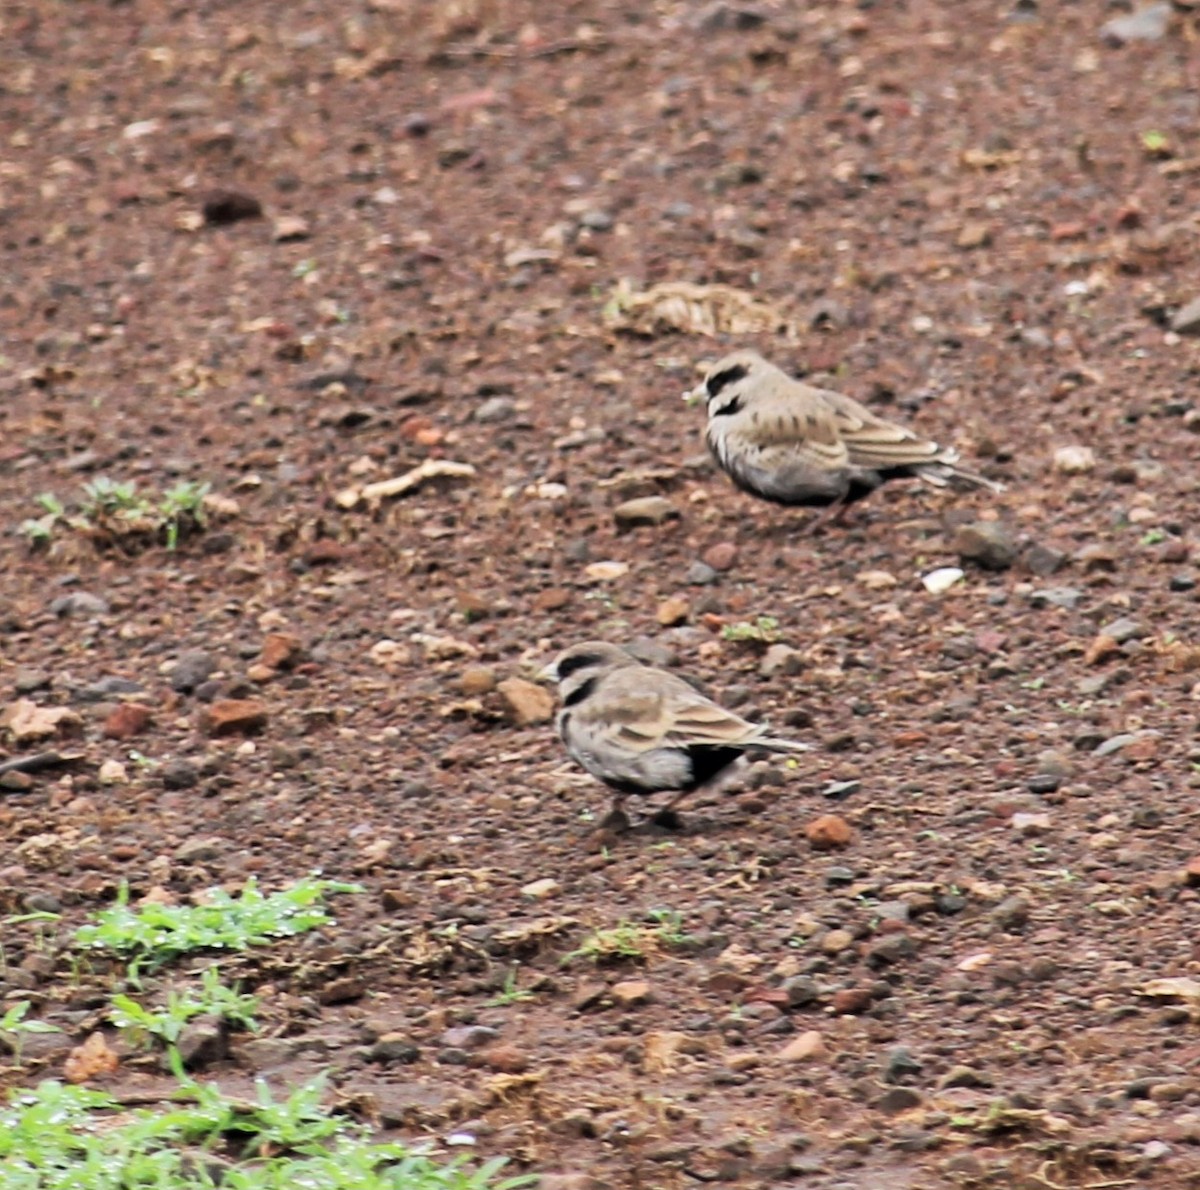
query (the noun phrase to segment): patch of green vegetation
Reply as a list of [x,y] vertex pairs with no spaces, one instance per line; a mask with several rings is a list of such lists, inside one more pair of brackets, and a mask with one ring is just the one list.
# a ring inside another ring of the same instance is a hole
[[74,942],[84,948],[110,951],[130,962],[130,971],[135,974],[143,965],[153,969],[181,955],[195,951],[214,949],[241,950],[278,938],[296,935],[326,925],[332,920],[323,902],[328,894],[363,892],[363,886],[307,877],[291,887],[269,895],[261,893],[252,877],[236,897],[220,889],[209,890],[204,904],[185,906],[146,904],[136,910],[129,907],[128,885],[122,885],[115,905],[98,913],[95,921],[78,928]]
[[10,1050],[16,1064],[20,1065],[24,1036],[60,1032],[60,1028],[43,1021],[26,1019],[32,1001],[22,1000],[12,1005],[4,1015],[0,1017],[0,1042]]
[[221,983],[219,968],[213,965],[203,973],[200,989],[168,992],[166,1003],[162,1008],[149,1008],[121,992],[113,996],[108,1019],[134,1043],[140,1043],[150,1036],[157,1037],[169,1045],[176,1043],[188,1023],[195,1018],[204,1016],[220,1018],[236,1029],[258,1031],[256,1016],[258,1001],[254,996],[242,994],[238,986],[230,987]]
[[[322,1107],[323,1079],[305,1084],[278,1101],[260,1079],[255,1102],[227,1097],[216,1085],[199,1083],[186,1076],[176,1060],[177,1098],[189,1100],[164,1111],[121,1111],[119,1102],[104,1093],[47,1080],[34,1089],[14,1090],[0,1116],[0,1161],[3,1165],[5,1190],[215,1190],[292,1190],[296,1187],[319,1187],[323,1190],[515,1190],[534,1181],[529,1177],[498,1179],[502,1158],[475,1167],[462,1159],[450,1161],[403,1145],[373,1143],[365,1128]],[[238,1153],[231,1159],[218,1152]]]
[[488,1002],[490,1006],[505,1006],[519,1002],[535,999],[534,992],[519,987],[517,980],[517,967],[513,966],[507,974],[502,987],[494,998]]
[[778,621],[772,616],[759,615],[752,622],[741,621],[726,625],[722,629],[722,639],[733,642],[749,642],[763,644],[776,643],[780,638]]
[[1161,131],[1155,130],[1148,130],[1141,133],[1140,138],[1143,149],[1150,157],[1169,157],[1173,154],[1169,137]]
[[207,524],[205,501],[212,487],[207,482],[181,481],[160,493],[143,494],[133,481],[117,481],[101,476],[83,486],[83,496],[74,513],[53,493],[43,493],[35,499],[44,515],[20,523],[19,530],[34,547],[47,548],[62,530],[69,530],[87,537],[100,546],[115,546],[127,551],[157,542],[174,551],[184,537],[203,530]]
[[626,960],[643,961],[665,948],[685,946],[691,939],[682,930],[682,916],[678,911],[667,909],[656,909],[647,914],[648,921],[639,923],[625,920],[610,928],[595,931],[575,950],[563,957],[564,965],[578,958],[587,959],[597,964]]

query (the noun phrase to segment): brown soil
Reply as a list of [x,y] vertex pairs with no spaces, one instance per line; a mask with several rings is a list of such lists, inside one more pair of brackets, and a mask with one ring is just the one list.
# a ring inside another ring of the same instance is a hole
[[[6,913],[60,903],[63,940],[123,882],[180,897],[254,876],[272,889],[317,868],[370,890],[337,900],[337,928],[245,956],[228,969],[263,994],[267,1032],[206,1073],[237,1089],[258,1073],[289,1083],[320,1070],[390,1136],[476,1135],[478,1152],[595,1186],[1064,1187],[1200,1184],[1200,1059],[1195,1000],[1152,996],[1159,978],[1200,978],[1197,806],[1196,340],[1166,329],[1198,291],[1196,18],[1179,11],[1163,39],[1114,47],[1099,38],[1109,4],[886,3],[636,4],[624,0],[190,4],[8,4],[0,21],[0,228],[4,257],[0,488],[5,518],[0,693],[78,712],[81,739],[6,747],[12,757],[53,745],[83,757],[2,792],[0,898]],[[518,727],[494,681],[529,675],[560,647],[586,637],[649,638],[728,703],[817,745],[794,769],[766,764],[692,806],[683,831],[595,839],[606,792],[568,763],[549,723]],[[1001,498],[888,487],[843,528],[809,534],[806,516],[755,503],[700,458],[700,413],[679,401],[696,367],[736,341],[908,420],[1008,484]],[[98,474],[156,489],[201,480],[238,507],[172,552],[144,534],[122,546],[66,530],[36,554],[15,531],[43,491],[71,500]],[[617,280],[728,283],[797,321],[798,337],[618,333],[600,312]],[[27,926],[4,926],[6,1002],[28,997],[66,1036],[34,1039],[9,1082],[61,1076],[65,1047],[83,1039],[107,981],[46,960]],[[1019,559],[933,596],[919,578],[957,561],[956,526],[998,516]],[[652,921],[656,909],[677,914],[682,941],[655,937],[642,963],[568,958],[594,930]],[[347,489],[402,474],[430,457],[476,467],[374,506],[337,499]],[[104,738],[116,676],[137,683],[154,719],[126,741]],[[210,699],[261,698],[269,718],[256,736],[215,735]],[[611,509],[631,495],[668,497],[682,517],[618,535]],[[719,631],[762,614],[796,652],[764,675],[761,649]],[[218,667],[199,695],[172,690],[170,663],[199,649]],[[104,1086],[131,1094],[166,1084],[130,1050]],[[843,851],[814,850],[804,828],[831,811],[853,828]],[[692,565],[715,544],[737,546],[731,567],[699,586]],[[417,1048],[414,1062],[380,1061],[375,1039],[398,1031]],[[1073,475],[1054,465],[1061,447],[1090,446],[1096,466]],[[107,614],[55,603],[80,591],[108,601]],[[680,596],[682,627],[660,628],[659,606]],[[123,761],[128,783],[100,784],[103,761]],[[531,998],[495,1003],[511,973]],[[587,567],[609,560],[630,568],[606,580]]]

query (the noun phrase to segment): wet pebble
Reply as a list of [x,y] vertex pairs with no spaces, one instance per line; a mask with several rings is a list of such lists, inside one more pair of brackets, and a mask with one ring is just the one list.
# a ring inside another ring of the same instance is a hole
[[78,591],[52,600],[50,607],[51,612],[59,616],[69,618],[108,614],[111,605],[104,598],[82,591]]

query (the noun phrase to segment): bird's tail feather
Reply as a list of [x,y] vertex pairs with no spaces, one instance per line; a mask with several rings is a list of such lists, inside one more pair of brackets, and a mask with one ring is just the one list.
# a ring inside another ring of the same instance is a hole
[[748,742],[747,748],[773,752],[804,752],[812,750],[811,746],[801,742],[775,737],[763,736]]
[[997,493],[1004,491],[1004,485],[962,467],[952,460],[947,459],[923,464],[912,469],[920,478],[933,486],[942,488],[952,484],[969,488],[982,488]]

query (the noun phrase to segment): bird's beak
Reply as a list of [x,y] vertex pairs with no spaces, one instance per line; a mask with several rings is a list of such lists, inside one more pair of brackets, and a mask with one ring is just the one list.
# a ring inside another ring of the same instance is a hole
[[691,407],[707,399],[707,390],[705,384],[701,383],[692,389],[687,391],[682,395],[682,399]]
[[535,681],[543,683],[549,683],[556,682],[558,678],[557,667],[557,662],[553,661],[538,670],[534,676]]

